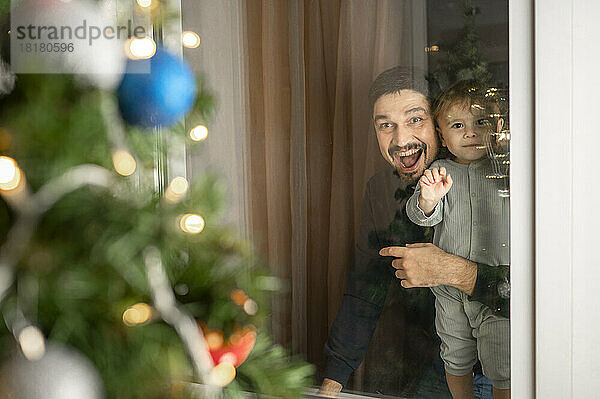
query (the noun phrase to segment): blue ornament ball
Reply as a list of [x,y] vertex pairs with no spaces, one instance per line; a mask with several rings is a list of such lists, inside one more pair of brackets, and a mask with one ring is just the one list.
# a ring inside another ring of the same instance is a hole
[[118,89],[118,99],[120,112],[124,120],[130,124],[147,128],[161,126],[167,127],[173,124],[186,115],[193,105],[196,97],[196,83],[194,75],[188,64],[163,49],[159,49],[152,58],[144,60],[129,60],[126,72]]

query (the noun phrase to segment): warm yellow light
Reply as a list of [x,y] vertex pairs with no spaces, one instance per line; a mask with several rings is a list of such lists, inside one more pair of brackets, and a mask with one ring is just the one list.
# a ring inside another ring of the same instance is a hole
[[184,195],[187,191],[189,187],[189,183],[188,182],[184,177],[179,176],[174,178],[171,182],[169,186],[173,193],[177,195]]
[[152,38],[147,36],[143,37],[133,37],[129,39],[126,43],[126,50],[128,57],[135,60],[144,59],[148,59],[154,56],[156,52],[157,48],[156,44]]
[[128,176],[134,173],[136,169],[136,162],[132,155],[126,151],[122,150],[117,150],[113,155],[113,164],[115,169],[119,174],[124,176]]
[[0,189],[7,191],[12,190],[18,187],[22,180],[22,177],[20,169],[17,164],[12,158],[4,156],[0,156]]
[[184,31],[182,34],[182,45],[188,48],[195,48],[199,47],[200,43],[200,38],[198,34],[194,32],[190,31]]
[[191,139],[194,141],[201,141],[207,138],[208,134],[208,130],[206,126],[202,125],[198,125],[192,129],[191,130],[189,134]]
[[168,202],[175,203],[181,200],[187,192],[189,188],[189,184],[187,180],[183,177],[178,176],[173,179],[165,191],[164,197]]
[[231,363],[227,362],[222,362],[215,366],[211,372],[210,377],[213,383],[219,386],[223,387],[227,385],[232,382],[236,375],[236,369]]
[[199,215],[195,214],[186,214],[181,217],[179,225],[181,229],[185,232],[191,234],[197,234],[201,232],[205,226],[205,222],[203,218]]
[[26,358],[31,361],[35,361],[40,359],[44,356],[45,352],[45,341],[44,337],[42,333],[37,327],[33,326],[27,326],[21,330],[18,336],[18,341],[21,347],[23,353]]
[[210,350],[217,350],[221,348],[223,346],[224,342],[223,334],[220,332],[214,331],[210,331],[205,334],[205,339]]
[[249,315],[253,316],[254,315],[258,312],[258,305],[254,300],[250,299],[249,299],[247,300],[246,300],[243,306],[244,311]]
[[230,293],[230,297],[234,303],[235,303],[239,306],[243,306],[245,302],[249,299],[248,297],[243,290],[239,289],[236,289]]
[[143,8],[146,8],[151,6],[152,4],[152,0],[137,0],[138,5]]
[[145,323],[151,319],[152,315],[152,309],[148,304],[144,303],[138,303],[131,306],[125,310],[122,317],[124,323],[128,326],[133,326]]

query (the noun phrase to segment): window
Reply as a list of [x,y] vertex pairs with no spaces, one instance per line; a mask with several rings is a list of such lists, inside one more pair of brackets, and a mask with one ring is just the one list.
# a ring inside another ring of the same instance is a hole
[[[431,98],[460,78],[474,78],[487,84],[485,92],[505,96],[498,107],[517,106],[516,119],[502,111],[492,112],[505,115],[505,127],[495,132],[506,137],[512,129],[528,131],[523,114],[529,108],[530,93],[523,93],[531,82],[529,57],[511,59],[510,93],[508,49],[509,15],[512,32],[526,32],[530,24],[527,5],[509,5],[505,2],[472,0],[471,14],[464,11],[465,1],[433,1],[321,3],[247,1],[239,4],[183,1],[183,26],[198,32],[202,38],[204,50],[185,53],[196,68],[207,74],[209,83],[222,99],[214,125],[224,133],[214,134],[207,153],[192,155],[191,169],[211,167],[230,179],[235,220],[264,256],[278,276],[289,282],[291,290],[275,302],[273,328],[277,339],[319,366],[322,377],[325,366],[322,350],[342,302],[348,272],[355,261],[355,242],[359,238],[361,205],[369,178],[389,166],[381,155],[377,135],[372,127],[368,96],[369,86],[378,73],[397,65],[420,68],[428,78]],[[424,318],[433,324],[433,304],[424,315],[410,315],[409,303],[396,283],[389,292],[385,307],[364,362],[346,386],[351,390],[405,396],[414,395],[424,374],[406,359],[426,363],[437,356],[438,346],[433,331],[424,331],[417,323],[406,329],[408,318]],[[531,292],[518,297],[528,311],[518,314],[521,331],[511,345],[531,351],[531,308],[526,304]],[[518,188],[510,193],[512,220],[530,210],[533,197]],[[532,156],[531,136],[524,134],[516,139],[519,147],[511,149],[511,160],[521,165]],[[529,238],[510,249],[524,265],[532,262]],[[532,277],[527,267],[513,291],[527,290]],[[529,226],[520,222],[518,231],[513,224],[512,237],[526,237]],[[531,377],[531,369],[520,361],[520,384]],[[529,163],[515,179],[532,183]],[[528,42],[524,39],[522,44],[512,43],[513,51],[522,51]],[[504,169],[494,171],[498,176],[508,172],[507,163],[502,163]],[[507,147],[494,155],[507,155]]]

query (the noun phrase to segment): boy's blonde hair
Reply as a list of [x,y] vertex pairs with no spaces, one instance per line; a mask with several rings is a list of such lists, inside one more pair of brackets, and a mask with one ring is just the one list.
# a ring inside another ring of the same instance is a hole
[[453,106],[458,103],[470,108],[475,107],[481,108],[491,120],[496,121],[503,116],[502,108],[499,99],[499,94],[498,89],[481,85],[474,80],[460,80],[444,90],[434,102],[433,107],[433,117],[437,126],[438,119]]

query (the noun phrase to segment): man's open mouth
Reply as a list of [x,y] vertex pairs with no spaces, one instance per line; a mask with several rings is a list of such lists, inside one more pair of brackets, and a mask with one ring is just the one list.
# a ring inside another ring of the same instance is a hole
[[416,168],[423,153],[423,148],[419,147],[408,150],[402,151],[397,151],[393,152],[393,158],[396,164],[401,166],[405,170],[410,170]]

